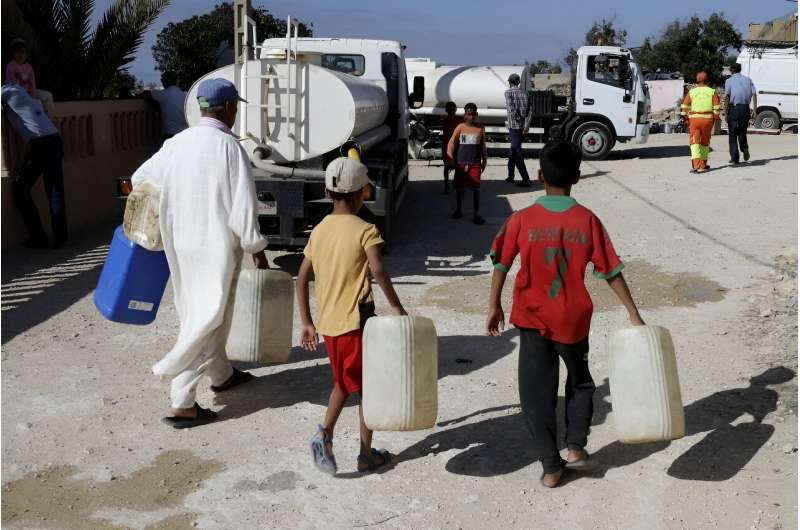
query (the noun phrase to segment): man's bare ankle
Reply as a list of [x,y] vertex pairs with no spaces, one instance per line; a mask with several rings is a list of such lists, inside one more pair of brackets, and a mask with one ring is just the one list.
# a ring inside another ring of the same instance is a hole
[[589,458],[588,452],[584,449],[571,449],[568,451],[567,460],[570,462],[574,462],[580,460],[584,460]]
[[173,417],[184,417],[193,418],[197,416],[197,410],[195,405],[191,406],[193,407],[187,408],[171,408],[171,413]]

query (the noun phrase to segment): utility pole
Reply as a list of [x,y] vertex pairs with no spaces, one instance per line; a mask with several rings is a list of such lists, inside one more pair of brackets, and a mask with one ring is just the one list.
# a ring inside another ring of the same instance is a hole
[[234,51],[237,64],[241,64],[248,60],[249,51],[246,46],[247,41],[248,23],[248,18],[252,15],[253,11],[251,3],[251,0],[234,0]]

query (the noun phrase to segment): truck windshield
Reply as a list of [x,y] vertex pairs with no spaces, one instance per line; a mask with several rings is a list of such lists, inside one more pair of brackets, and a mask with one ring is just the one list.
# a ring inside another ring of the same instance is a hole
[[588,56],[586,78],[591,81],[622,88],[623,84],[620,74],[621,69],[620,66],[621,57],[617,56],[605,54]]
[[360,76],[364,74],[365,68],[365,57],[361,55],[345,54],[324,54],[322,57],[322,66],[328,69],[356,76]]

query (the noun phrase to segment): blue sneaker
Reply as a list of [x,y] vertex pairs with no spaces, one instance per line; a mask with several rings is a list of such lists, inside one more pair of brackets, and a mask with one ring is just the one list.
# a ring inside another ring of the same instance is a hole
[[[337,472],[337,464],[332,449],[332,438],[321,425],[318,425],[318,433],[313,436],[309,443],[310,451],[316,467],[321,471],[328,474],[333,475]],[[321,432],[322,437],[318,436]]]

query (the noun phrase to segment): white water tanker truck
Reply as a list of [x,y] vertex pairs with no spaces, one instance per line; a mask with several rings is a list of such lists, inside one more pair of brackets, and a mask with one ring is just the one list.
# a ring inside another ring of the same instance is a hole
[[401,204],[408,180],[408,154],[409,102],[402,45],[395,41],[325,38],[298,38],[298,24],[289,17],[286,37],[269,39],[255,46],[255,22],[247,17],[250,0],[235,0],[235,14],[237,62],[208,73],[190,88],[185,109],[189,126],[199,121],[196,93],[199,82],[209,77],[222,77],[234,82],[243,98],[233,130],[250,156],[260,204],[259,223],[271,246],[302,246],[306,244],[311,230],[332,208],[325,196],[324,171],[328,163],[341,155],[357,157],[369,168],[369,175],[375,186],[369,186],[362,215],[376,224],[386,240],[390,237],[392,218]]
[[485,125],[489,147],[508,147],[508,134],[504,93],[508,86],[508,77],[514,73],[519,74],[532,106],[532,120],[523,147],[538,147],[554,136],[564,137],[579,145],[586,159],[604,159],[617,142],[634,141],[645,144],[649,135],[648,115],[650,110],[649,95],[640,70],[629,50],[610,46],[588,46],[578,49],[576,67],[553,86],[552,76],[529,75],[529,65],[507,66],[463,66],[441,65],[427,58],[411,58],[406,60],[408,83],[417,95],[423,94],[422,107],[413,111],[409,152],[415,158],[438,157],[443,140],[441,136],[441,122],[447,101],[454,101],[462,115],[465,103],[472,102],[478,106],[479,122]]

